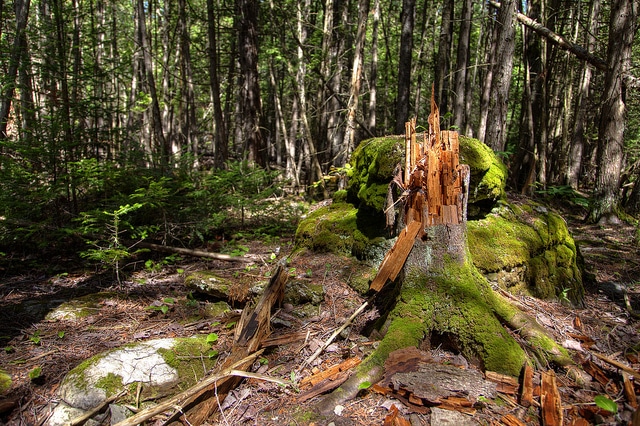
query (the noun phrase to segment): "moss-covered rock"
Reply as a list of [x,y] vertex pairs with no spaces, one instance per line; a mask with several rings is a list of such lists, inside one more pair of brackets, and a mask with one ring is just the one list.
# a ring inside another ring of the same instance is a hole
[[468,222],[468,242],[474,264],[491,280],[512,293],[526,294],[545,299],[556,298],[567,299],[577,305],[581,305],[584,294],[581,270],[578,263],[578,255],[576,246],[563,219],[557,214],[531,201],[519,204],[504,204],[483,219]]
[[45,319],[50,321],[61,320],[73,320],[86,317],[95,314],[100,310],[102,305],[105,300],[115,298],[117,294],[109,292],[100,292],[79,297],[62,303],[55,307],[46,315]]
[[106,399],[125,390],[129,390],[130,399],[127,403],[134,403],[138,384],[143,384],[143,398],[156,397],[175,387],[182,390],[194,384],[201,378],[215,365],[216,357],[208,357],[211,346],[206,340],[206,335],[191,338],[159,339],[127,345],[89,358],[73,369],[65,376],[58,389],[59,403],[50,407],[52,414],[46,423],[51,426],[67,424],[73,418],[99,405]]
[[187,289],[210,295],[216,298],[223,299],[230,299],[230,293],[233,283],[229,280],[210,271],[196,271],[185,278],[185,285]]

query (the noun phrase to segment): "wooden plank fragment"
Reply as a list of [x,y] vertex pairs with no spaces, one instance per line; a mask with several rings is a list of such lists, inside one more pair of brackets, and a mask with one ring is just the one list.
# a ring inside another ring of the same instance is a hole
[[338,372],[338,374],[314,384],[311,388],[304,392],[298,395],[297,400],[300,404],[301,403],[321,394],[325,393],[337,388],[347,380],[351,374],[350,370]]
[[348,371],[360,364],[362,358],[356,357],[352,357],[340,363],[326,369],[318,373],[311,376],[306,377],[301,380],[300,385],[302,387],[308,384],[315,385],[320,382],[327,379],[331,379],[332,377],[337,375],[341,372]]
[[414,244],[415,239],[422,227],[422,223],[418,221],[414,221],[409,224],[400,234],[396,242],[386,255],[375,278],[370,285],[370,289],[379,292],[386,283],[388,279],[392,281],[396,278],[399,272],[402,268]]
[[561,426],[563,423],[563,419],[562,404],[558,388],[556,382],[556,377],[553,371],[541,372],[542,381],[541,390],[541,400],[542,422],[543,426]]
[[519,387],[519,382],[515,378],[495,372],[489,371],[485,371],[485,377],[486,379],[493,382],[497,384],[497,391],[503,393],[511,395],[516,395]]
[[533,403],[533,393],[534,389],[533,382],[533,377],[534,373],[532,368],[529,364],[525,364],[524,366],[522,387],[521,391],[520,404],[525,407],[530,407]]
[[507,414],[500,419],[501,423],[502,423],[507,426],[525,426],[525,423],[521,422],[518,418],[511,414]]

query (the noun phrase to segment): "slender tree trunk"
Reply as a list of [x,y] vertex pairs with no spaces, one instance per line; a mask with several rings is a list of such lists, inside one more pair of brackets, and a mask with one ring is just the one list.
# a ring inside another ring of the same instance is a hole
[[[586,104],[589,102],[592,70],[588,63],[583,63],[582,74],[577,99],[575,103],[575,118],[569,158],[567,182],[566,183],[574,189],[578,189],[579,187],[585,141],[585,131],[587,112]],[[598,17],[600,13],[600,0],[594,0],[591,5],[591,8],[586,39],[586,49],[591,52],[595,45],[598,21]]]
[[[485,36],[483,44],[484,56],[482,63],[486,65],[480,75],[481,87],[479,119],[477,131],[477,138],[486,144],[489,145],[486,139],[487,125],[489,115],[492,83],[494,78],[493,71],[497,49],[495,39],[496,41],[498,30],[498,26],[495,22],[493,26],[489,26],[490,20],[487,20],[487,24],[483,27]],[[474,76],[477,69],[477,61],[474,70]]]
[[441,112],[441,121],[449,110],[448,100],[449,94],[449,84],[451,65],[451,56],[453,37],[454,0],[444,0],[442,8],[442,16],[438,46],[438,50],[434,74],[434,80],[435,100]]
[[609,39],[607,51],[607,59],[608,69],[605,75],[605,81],[598,137],[599,135],[596,184],[594,191],[594,203],[589,214],[589,220],[595,222],[615,216],[615,210],[618,206],[619,200],[619,184],[623,161],[626,106],[625,101],[625,90],[623,76],[630,70],[632,49],[637,23],[639,0],[613,0],[610,14]]
[[10,58],[8,71],[4,78],[5,89],[0,100],[0,140],[5,140],[8,138],[7,129],[11,106],[15,91],[15,83],[21,58],[24,53],[23,46],[23,40],[28,18],[30,4],[30,0],[16,0],[14,3],[16,18],[16,32]]
[[146,26],[146,20],[144,11],[145,5],[144,0],[137,0],[137,7],[138,23],[137,27],[138,35],[142,50],[142,63],[151,101],[151,120],[153,133],[160,158],[160,165],[163,171],[168,170],[171,151],[171,147],[166,140],[163,129],[163,122],[157,93],[153,68],[153,64]]
[[458,43],[456,63],[455,83],[453,97],[453,113],[454,125],[461,134],[466,134],[467,118],[465,114],[465,107],[467,96],[467,82],[468,66],[470,47],[471,21],[473,9],[473,5],[472,0],[464,0],[462,8]]
[[380,0],[374,0],[374,6],[372,26],[371,56],[371,60],[369,82],[369,95],[368,118],[368,129],[371,134],[376,135],[376,119],[377,97],[378,62],[378,33],[380,17]]
[[413,51],[413,41],[415,6],[415,0],[403,0],[402,4],[401,25],[401,34],[398,75],[398,91],[396,107],[396,113],[395,134],[400,134],[404,131],[405,123],[409,120],[411,76],[411,67]]
[[334,164],[339,167],[343,166],[347,161],[349,156],[355,147],[356,135],[356,117],[358,106],[358,99],[360,95],[361,80],[364,56],[364,49],[366,38],[366,30],[370,4],[370,0],[358,0],[358,28],[356,38],[351,80],[350,87],[350,95],[347,108],[346,128],[343,145],[341,150],[337,155]]
[[260,129],[261,105],[260,90],[258,70],[258,12],[260,3],[256,0],[237,0],[237,15],[239,19],[238,35],[240,72],[241,78],[241,91],[240,98],[242,125],[242,134],[248,161],[261,167],[265,167],[267,163],[266,158],[267,154],[264,140]]
[[216,168],[222,168],[228,157],[228,138],[222,109],[220,88],[217,31],[216,25],[217,21],[215,13],[214,0],[207,0],[208,61],[209,79],[211,101],[213,105],[214,115],[214,164]]
[[503,2],[498,14],[497,22],[498,28],[493,66],[493,76],[488,115],[487,130],[484,142],[495,151],[504,151],[507,137],[506,133],[507,125],[508,101],[515,43],[515,20],[516,4],[515,0],[508,0]]
[[191,56],[189,25],[186,13],[187,7],[185,0],[179,0],[178,4],[179,12],[180,43],[182,88],[184,97],[182,119],[183,122],[182,131],[186,140],[186,150],[192,153],[195,161],[194,166],[196,166],[198,161],[198,135],[196,119],[196,110],[195,97]]

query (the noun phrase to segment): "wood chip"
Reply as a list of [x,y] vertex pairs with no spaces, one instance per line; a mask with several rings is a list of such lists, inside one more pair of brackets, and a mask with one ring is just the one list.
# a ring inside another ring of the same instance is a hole
[[520,404],[525,407],[530,407],[533,403],[533,394],[534,390],[533,379],[533,375],[534,373],[532,368],[529,364],[525,364],[523,374],[523,380],[520,400]]
[[318,373],[311,376],[306,377],[301,380],[300,385],[302,387],[309,384],[313,386],[317,384],[326,379],[331,379],[335,376],[342,372],[350,370],[355,367],[361,363],[361,358],[357,357],[352,357],[338,364],[328,368]]
[[511,414],[507,414],[500,419],[501,423],[508,426],[525,426],[525,423],[521,422],[518,418]]

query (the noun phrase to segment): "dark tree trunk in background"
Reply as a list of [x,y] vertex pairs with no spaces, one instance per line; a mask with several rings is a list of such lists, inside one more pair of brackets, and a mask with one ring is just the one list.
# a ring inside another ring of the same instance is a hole
[[472,0],[464,0],[461,14],[460,27],[457,51],[456,64],[456,68],[453,98],[453,115],[454,125],[459,133],[463,135],[467,135],[467,121],[465,105],[468,96],[467,89],[468,65],[469,57],[471,26],[471,22],[473,7]]
[[[584,62],[580,84],[578,91],[578,97],[575,103],[575,110],[574,129],[571,144],[567,176],[567,184],[574,189],[578,189],[582,165],[582,159],[585,146],[585,133],[587,122],[587,107],[590,97],[590,91],[592,72],[592,68],[588,63]],[[586,51],[592,51],[597,41],[595,35],[597,31],[598,19],[600,12],[600,0],[593,0],[591,8],[588,26],[588,33],[586,37]]]
[[258,34],[257,29],[259,4],[258,0],[237,0],[239,59],[241,79],[240,94],[242,129],[242,137],[248,161],[261,167],[265,167],[267,153],[264,140],[261,133],[260,126],[261,107],[259,77],[258,72]]
[[607,56],[608,71],[606,71],[598,136],[598,151],[596,185],[594,191],[594,202],[589,215],[589,221],[596,222],[614,216],[619,202],[619,188],[624,152],[624,141],[626,106],[625,91],[623,76],[630,70],[632,49],[637,23],[639,0],[614,0],[611,7]]
[[146,82],[151,100],[152,125],[153,133],[160,158],[160,166],[165,172],[168,168],[171,151],[170,143],[167,143],[162,124],[162,115],[160,109],[153,69],[153,62],[146,27],[146,20],[144,11],[145,5],[144,0],[137,0],[137,13],[138,21],[137,26],[138,40],[142,49],[142,55],[143,59],[142,63],[144,70],[142,73],[146,78]]
[[[514,187],[524,194],[531,194],[536,177],[536,168],[538,164],[539,143],[541,136],[541,129],[544,118],[542,111],[542,105],[544,85],[543,58],[540,38],[530,29],[524,29],[524,91],[521,105],[520,138],[512,168]],[[529,2],[528,16],[533,19],[540,20],[540,0]]]
[[[0,140],[7,140],[7,129],[11,106],[12,101],[15,93],[15,84],[19,65],[23,54],[25,54],[23,41],[25,36],[24,34],[27,23],[30,5],[30,0],[16,0],[14,4],[16,17],[16,33],[10,57],[8,73],[3,77],[5,89],[1,95],[0,104]],[[1,3],[0,11],[4,7]],[[2,25],[3,21],[0,21],[0,25]]]
[[493,74],[489,105],[486,134],[483,142],[495,151],[504,151],[506,141],[508,102],[515,44],[515,20],[516,4],[515,0],[508,0],[503,2],[498,12],[497,19],[498,30],[495,42],[495,53],[492,66]]
[[213,123],[214,129],[214,165],[218,168],[222,168],[228,157],[228,140],[221,101],[219,70],[219,65],[216,20],[214,0],[207,0],[207,24],[208,46],[208,63],[210,94],[214,112],[214,119]]
[[444,0],[443,4],[442,15],[437,57],[435,66],[434,77],[435,100],[440,109],[440,115],[441,119],[445,118],[449,109],[448,101],[449,93],[449,77],[451,66],[451,56],[453,36],[454,0]]
[[358,0],[358,28],[355,43],[355,47],[350,87],[350,94],[347,106],[347,112],[346,127],[343,145],[341,149],[335,157],[334,164],[339,167],[344,166],[355,146],[356,142],[356,129],[358,105],[358,101],[362,80],[362,74],[364,55],[364,48],[366,40],[366,30],[370,5],[370,0]]
[[378,60],[378,33],[380,17],[380,0],[374,0],[374,6],[372,28],[371,57],[371,62],[369,80],[369,96],[368,117],[367,124],[369,132],[375,136],[376,134],[376,119],[377,97]]
[[411,67],[413,51],[413,40],[415,5],[415,0],[403,0],[402,4],[401,25],[401,34],[399,64],[398,75],[398,90],[396,112],[395,134],[403,134],[405,127],[405,123],[409,120],[411,76]]

